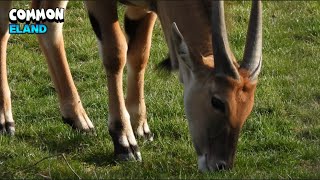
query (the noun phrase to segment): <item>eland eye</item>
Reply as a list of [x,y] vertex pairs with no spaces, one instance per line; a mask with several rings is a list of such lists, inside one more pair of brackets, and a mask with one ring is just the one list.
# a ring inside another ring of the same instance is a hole
[[215,108],[217,110],[218,110],[223,113],[225,113],[226,108],[225,110],[225,104],[219,99],[215,97],[212,97],[211,102],[211,103],[214,109]]

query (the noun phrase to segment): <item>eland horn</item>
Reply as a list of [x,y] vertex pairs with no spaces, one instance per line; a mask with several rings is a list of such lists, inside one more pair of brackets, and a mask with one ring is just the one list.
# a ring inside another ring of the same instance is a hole
[[223,75],[224,76],[229,76],[235,79],[240,79],[240,77],[237,69],[232,59],[232,53],[230,49],[227,34],[225,22],[224,11],[224,5],[223,1],[218,1],[214,0],[212,3],[212,41],[214,60],[215,70],[219,74]]
[[262,4],[260,0],[258,1],[254,0],[252,3],[250,18],[247,35],[246,44],[243,59],[243,61],[240,67],[241,68],[246,69],[249,73],[249,77],[251,81],[252,81],[256,80],[260,72],[262,63]]

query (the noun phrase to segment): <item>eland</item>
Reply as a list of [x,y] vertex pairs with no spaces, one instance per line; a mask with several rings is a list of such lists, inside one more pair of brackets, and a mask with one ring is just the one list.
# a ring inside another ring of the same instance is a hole
[[[142,157],[135,137],[143,137],[149,140],[153,139],[147,120],[144,93],[144,76],[150,52],[153,27],[157,18],[159,18],[169,50],[170,60],[171,65],[179,70],[179,78],[184,88],[184,106],[194,147],[198,157],[198,168],[202,171],[212,171],[232,168],[234,161],[239,134],[244,123],[252,110],[254,102],[254,95],[262,63],[262,2],[254,0],[252,4],[250,18],[244,54],[242,61],[239,65],[229,46],[224,16],[224,8],[223,1],[197,0],[170,1],[160,0],[120,0],[118,1],[126,5],[125,20],[125,32],[121,31],[117,9],[118,0],[86,1],[85,3],[93,29],[97,38],[100,54],[106,71],[109,102],[108,128],[114,145],[114,152],[116,157],[122,160],[134,159],[140,161]],[[45,55],[51,76],[59,99],[60,109],[64,122],[76,129],[84,131],[94,130],[94,126],[85,111],[72,78],[67,61],[62,32],[63,23],[44,22],[48,28],[48,33],[37,36],[42,50]],[[11,8],[11,1],[0,1],[0,80],[0,129],[3,133],[14,134],[15,128],[12,114],[10,92],[7,79],[6,58],[7,43],[9,38],[8,27],[8,14]],[[66,8],[68,1],[48,1],[32,0],[32,8]],[[124,97],[122,79],[123,81],[123,71],[126,64],[128,69],[128,79],[127,98]]]

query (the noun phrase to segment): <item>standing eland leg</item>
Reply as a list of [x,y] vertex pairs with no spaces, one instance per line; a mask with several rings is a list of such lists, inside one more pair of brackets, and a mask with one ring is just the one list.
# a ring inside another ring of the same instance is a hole
[[125,30],[127,35],[128,47],[128,59],[127,63],[128,67],[128,85],[126,102],[126,106],[130,115],[131,124],[134,131],[138,137],[143,137],[148,140],[152,141],[153,137],[152,133],[150,131],[147,121],[145,100],[144,97],[144,77],[145,71],[149,57],[151,45],[152,33],[155,21],[157,17],[155,13],[145,11],[144,9],[130,6],[126,9],[125,24]]
[[116,157],[121,160],[128,160],[132,159],[141,160],[141,155],[134,135],[130,121],[130,116],[126,108],[123,92],[123,70],[126,63],[127,53],[127,43],[119,24],[117,12],[117,0],[110,0],[106,1],[86,1],[86,5],[88,10],[90,21],[98,40],[99,48],[103,61],[107,76],[107,85],[109,98],[108,101],[109,107],[108,128],[114,144],[114,152]]
[[[54,23],[48,22],[44,24],[46,24],[48,28],[48,33],[42,35],[38,35],[38,39],[43,52],[44,52],[49,68],[50,76],[54,83],[56,91],[57,91],[60,105],[60,109],[63,117],[63,120],[74,128],[85,132],[93,130],[94,126],[88,117],[83,107],[79,96],[76,88],[73,81],[67,60],[65,51],[62,31],[63,23]],[[59,7],[62,8],[66,8],[68,1],[55,1],[42,1],[37,5],[41,6],[36,8],[55,8]]]
[[8,83],[7,76],[6,58],[7,54],[6,53],[8,40],[10,36],[8,29],[9,22],[8,17],[9,12],[11,8],[11,1],[0,1],[0,132],[3,133],[7,133],[10,135],[14,135],[15,130],[13,117],[12,115],[11,102],[10,91]]

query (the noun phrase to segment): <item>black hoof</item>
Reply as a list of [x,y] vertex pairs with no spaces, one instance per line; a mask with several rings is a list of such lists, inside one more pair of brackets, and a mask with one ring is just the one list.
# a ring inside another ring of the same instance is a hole
[[[138,145],[135,145],[129,144],[127,140],[125,136],[125,138],[117,134],[120,134],[109,130],[109,133],[112,138],[112,139],[114,146],[114,150],[115,158],[120,161],[142,161],[142,157],[140,152],[139,149]],[[124,142],[123,143],[123,139],[125,139],[125,141],[127,141],[127,143]]]
[[154,139],[154,134],[151,132],[147,133],[145,133],[144,139],[147,141],[152,142]]
[[71,118],[68,118],[62,117],[63,123],[64,123],[68,125],[71,127],[73,128],[71,129],[76,129],[74,122]]
[[5,134],[10,136],[14,136],[15,132],[15,123],[13,122],[5,122],[4,126],[3,124],[0,124],[0,132],[1,134]]
[[90,134],[95,135],[96,135],[95,129],[94,128],[82,129],[81,129],[77,127],[76,126],[74,122],[75,122],[73,119],[69,118],[62,117],[63,123],[69,125],[72,129],[77,130],[79,130],[81,132]]

